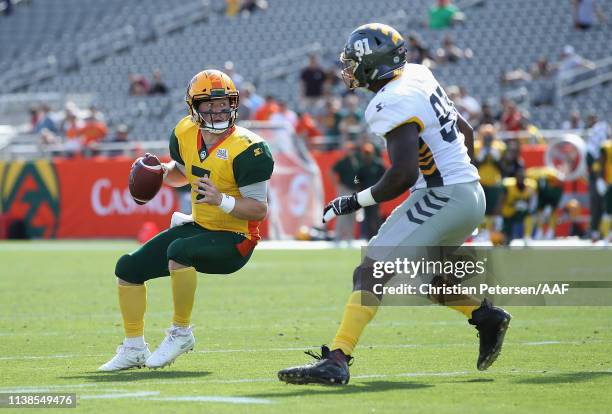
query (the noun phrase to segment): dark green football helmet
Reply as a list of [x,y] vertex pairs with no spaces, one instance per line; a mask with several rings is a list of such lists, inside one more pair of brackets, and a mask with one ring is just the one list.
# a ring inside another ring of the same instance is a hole
[[343,67],[342,74],[343,79],[349,89],[363,87],[367,88],[373,82],[377,80],[389,79],[395,76],[404,65],[406,61],[406,49],[404,40],[398,31],[388,25],[377,23],[371,23],[359,27],[352,32],[348,39],[340,58]]

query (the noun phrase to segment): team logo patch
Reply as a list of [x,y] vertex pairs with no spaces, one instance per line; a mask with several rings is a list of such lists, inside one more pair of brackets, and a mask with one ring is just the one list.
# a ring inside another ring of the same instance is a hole
[[28,236],[38,238],[52,238],[56,237],[59,225],[60,211],[60,184],[53,164],[47,160],[37,160],[39,161],[27,162],[17,161],[9,163],[0,163],[0,210],[5,212],[14,217],[25,221]]
[[223,160],[227,160],[228,158],[228,156],[227,149],[218,149],[216,153],[216,156],[221,159]]
[[254,156],[258,156],[262,154],[263,152],[264,151],[260,148],[255,148],[254,151]]

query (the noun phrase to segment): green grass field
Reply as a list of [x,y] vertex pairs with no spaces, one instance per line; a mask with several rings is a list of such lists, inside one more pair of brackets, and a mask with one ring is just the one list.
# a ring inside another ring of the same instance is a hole
[[[0,243],[0,284],[2,312],[0,316],[0,392],[15,390],[76,392],[79,398],[77,411],[125,413],[131,410],[144,413],[195,412],[232,413],[448,413],[599,413],[612,412],[612,308],[510,308],[514,316],[501,357],[489,371],[482,373],[474,369],[478,346],[475,330],[456,312],[440,307],[382,308],[365,333],[355,354],[351,383],[347,387],[291,386],[276,380],[276,370],[310,360],[302,351],[331,341],[341,317],[343,306],[351,287],[352,270],[359,259],[359,250],[295,251],[257,250],[247,267],[231,277],[201,277],[192,321],[196,326],[196,352],[180,357],[172,367],[157,371],[135,370],[116,373],[97,373],[96,368],[112,356],[123,336],[116,295],[114,264],[119,255],[137,246],[126,242],[83,242]],[[166,278],[149,282],[146,336],[152,350],[160,342],[171,319],[170,280]]]

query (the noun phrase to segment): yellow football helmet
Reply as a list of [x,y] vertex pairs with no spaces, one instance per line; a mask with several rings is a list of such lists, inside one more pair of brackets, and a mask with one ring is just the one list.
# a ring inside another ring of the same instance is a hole
[[[237,112],[239,105],[239,93],[230,77],[226,74],[218,70],[204,70],[195,75],[190,82],[187,88],[185,99],[188,106],[192,121],[205,131],[218,134],[224,132],[235,125],[237,116]],[[224,99],[228,99],[228,106],[221,105],[213,109],[215,99],[218,101]],[[202,103],[209,103],[202,109],[201,107]]]

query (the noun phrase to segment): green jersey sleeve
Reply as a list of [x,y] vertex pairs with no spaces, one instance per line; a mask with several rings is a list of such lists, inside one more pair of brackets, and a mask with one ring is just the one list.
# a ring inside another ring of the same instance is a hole
[[238,187],[243,187],[251,184],[268,180],[271,177],[274,165],[273,158],[269,146],[264,141],[253,144],[234,158],[233,165],[234,176]]
[[182,165],[184,165],[185,164],[180,154],[178,139],[176,136],[174,129],[171,134],[169,142],[169,146],[170,154],[171,158]]

